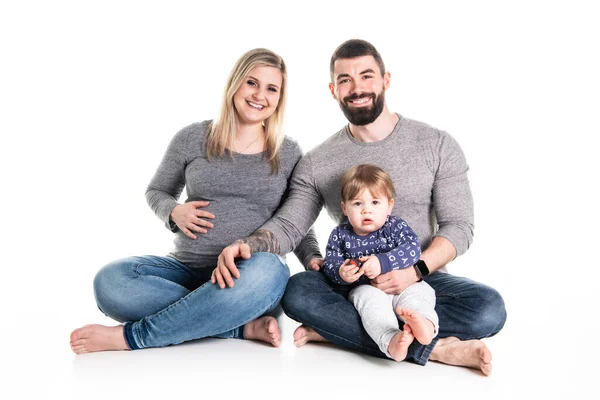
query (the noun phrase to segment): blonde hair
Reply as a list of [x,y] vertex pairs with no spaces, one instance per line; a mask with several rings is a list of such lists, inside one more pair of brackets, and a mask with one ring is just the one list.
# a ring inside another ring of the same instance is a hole
[[264,121],[266,148],[266,159],[270,163],[272,172],[276,173],[279,169],[280,164],[279,153],[284,138],[282,128],[287,91],[287,71],[285,63],[281,57],[268,49],[257,48],[244,53],[234,66],[227,81],[223,95],[219,117],[213,121],[206,139],[205,149],[208,158],[224,156],[226,148],[233,149],[233,145],[239,120],[233,98],[237,91],[253,69],[260,66],[269,66],[277,68],[281,71],[282,79],[279,102],[273,114]]
[[357,197],[363,190],[368,189],[372,195],[385,195],[389,200],[394,199],[396,193],[390,176],[381,168],[370,164],[362,164],[349,168],[344,174],[341,183],[341,197],[344,202],[351,200]]

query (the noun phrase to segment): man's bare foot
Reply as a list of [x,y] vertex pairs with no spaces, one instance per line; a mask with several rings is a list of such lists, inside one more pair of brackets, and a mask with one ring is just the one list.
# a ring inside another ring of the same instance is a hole
[[93,352],[115,350],[129,350],[123,334],[123,326],[115,326],[111,327],[102,325],[95,324],[84,326],[73,331],[70,336],[70,343],[72,351],[78,354]]
[[490,351],[484,343],[480,340],[474,340],[462,341],[455,337],[441,338],[436,344],[430,356],[430,360],[452,365],[461,366],[480,370],[486,376],[491,374],[492,370],[492,356]]
[[264,316],[248,323],[244,327],[244,338],[251,340],[259,340],[270,344],[275,347],[279,347],[281,340],[281,333],[276,319],[271,316]]
[[311,328],[305,325],[301,325],[295,330],[293,335],[294,339],[294,344],[296,347],[300,347],[310,341],[314,341],[327,342],[327,340],[320,335]]
[[414,336],[418,342],[424,345],[427,345],[431,343],[435,330],[433,323],[422,316],[419,312],[400,307],[396,307],[395,311],[411,328]]
[[408,349],[410,345],[413,341],[415,337],[414,336],[409,325],[405,324],[403,330],[394,335],[388,346],[388,352],[394,360],[398,362],[403,361],[406,357]]

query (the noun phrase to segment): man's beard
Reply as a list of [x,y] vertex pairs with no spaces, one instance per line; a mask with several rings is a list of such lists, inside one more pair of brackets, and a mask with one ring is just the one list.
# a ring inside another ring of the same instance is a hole
[[[338,104],[346,117],[351,124],[361,126],[369,124],[375,121],[383,111],[384,103],[384,91],[382,88],[382,92],[378,95],[371,93],[364,93],[360,95],[355,94],[346,97]],[[362,107],[356,108],[346,105],[349,101],[371,97],[373,98],[373,105],[370,107]]]

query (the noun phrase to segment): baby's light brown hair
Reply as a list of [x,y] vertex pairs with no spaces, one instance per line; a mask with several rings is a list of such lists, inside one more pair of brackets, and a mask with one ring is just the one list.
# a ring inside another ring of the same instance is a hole
[[368,189],[373,196],[381,196],[385,195],[390,200],[395,198],[396,193],[390,176],[381,168],[370,164],[362,164],[349,168],[344,174],[341,183],[341,193],[342,201],[346,202],[355,198],[364,190]]

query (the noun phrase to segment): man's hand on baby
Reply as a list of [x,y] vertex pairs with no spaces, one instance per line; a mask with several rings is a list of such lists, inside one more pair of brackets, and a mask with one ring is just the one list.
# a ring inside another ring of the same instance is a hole
[[325,261],[321,258],[312,258],[309,262],[306,268],[308,270],[319,271],[321,268],[324,262]]

